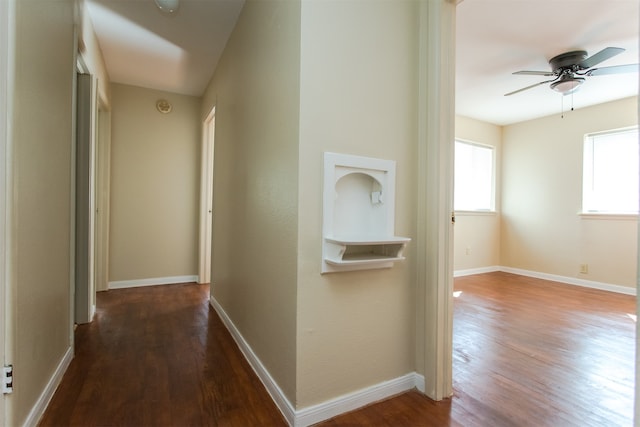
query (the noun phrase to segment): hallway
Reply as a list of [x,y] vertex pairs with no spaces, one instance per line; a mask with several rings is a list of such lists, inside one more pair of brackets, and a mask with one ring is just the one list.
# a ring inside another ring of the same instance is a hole
[[172,285],[115,290],[97,293],[97,313],[93,323],[78,326],[76,333],[76,355],[40,423],[44,426],[189,426],[218,425],[243,427],[250,426],[282,426],[287,425],[263,386],[243,357],[232,338],[208,302],[209,285],[178,284]]
[[[454,320],[454,398],[435,403],[414,390],[318,424],[324,426],[504,426],[632,426],[633,414],[635,331],[635,297],[594,290],[505,273],[489,273],[455,279]],[[76,332],[77,353],[41,422],[40,426],[190,426],[213,425],[236,426],[286,426],[285,421],[209,303],[207,285],[181,284],[99,292],[97,314],[93,324],[79,326]]]

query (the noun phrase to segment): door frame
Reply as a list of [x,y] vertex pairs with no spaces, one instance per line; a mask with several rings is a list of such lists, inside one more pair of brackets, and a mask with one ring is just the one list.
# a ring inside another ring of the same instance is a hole
[[214,105],[202,124],[202,145],[200,169],[200,246],[198,268],[198,283],[211,283],[211,250],[213,239],[213,166],[216,126],[216,107]]
[[111,139],[110,134],[111,116],[108,105],[98,96],[97,112],[95,130],[96,134],[95,139],[95,210],[95,288],[93,305],[95,309],[95,292],[108,291],[109,245],[110,210],[110,165]]
[[421,0],[419,9],[418,108],[418,149],[417,156],[418,174],[416,254],[419,260],[416,264],[417,295],[416,302],[416,357],[418,373],[425,378],[420,390],[433,400],[440,400],[452,396],[453,306],[453,227],[451,218],[453,186],[453,143],[455,136],[455,30],[456,6],[459,0]]
[[[636,334],[635,371],[635,386],[634,384],[635,397],[634,414],[636,423],[640,423],[640,328],[638,328],[636,321]],[[637,268],[636,279],[636,318],[640,317],[640,304],[638,304],[638,295],[640,295],[640,268]],[[638,247],[640,248],[640,227],[638,227],[637,234]],[[638,99],[638,121],[640,124],[640,96]],[[640,265],[640,251],[637,252],[637,265]],[[639,36],[639,42],[640,40],[640,34]]]
[[[0,318],[0,354],[3,365],[10,363],[6,346],[9,340],[6,331],[11,322],[12,311],[9,304],[10,253],[11,243],[10,223],[11,169],[11,134],[13,89],[13,80],[15,12],[15,5],[14,0],[0,1],[0,162],[2,173],[0,173],[0,307],[2,307]],[[0,396],[0,425],[6,425],[7,416],[5,395]]]
[[201,175],[200,198],[200,222],[199,245],[199,260],[198,283],[210,283],[211,279],[212,226],[213,216],[213,187],[214,165],[215,127],[215,116],[216,108],[215,104],[203,122],[203,130],[201,154]]
[[[95,311],[95,272],[96,262],[95,257],[96,199],[95,195],[96,181],[96,149],[95,145],[96,135],[97,84],[94,76],[86,72],[87,68],[82,59],[78,57],[78,68],[76,94],[76,134],[75,155],[76,159],[75,228],[75,323],[81,324],[91,322]],[[76,175],[82,174],[81,179]]]

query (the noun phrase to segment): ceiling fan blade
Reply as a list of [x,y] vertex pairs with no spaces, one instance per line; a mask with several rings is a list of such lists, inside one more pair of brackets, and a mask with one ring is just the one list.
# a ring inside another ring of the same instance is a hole
[[511,74],[516,75],[535,75],[548,76],[552,76],[556,75],[553,72],[549,71],[518,71]]
[[633,73],[638,73],[640,64],[629,64],[625,65],[622,65],[606,67],[596,68],[589,70],[585,74],[589,76],[608,75],[612,74]]
[[616,47],[608,47],[595,54],[583,60],[579,65],[581,69],[587,69],[592,67],[604,61],[625,51],[625,49]]
[[508,93],[503,96],[508,96],[527,90],[543,84],[550,83],[555,81],[558,80],[557,78],[540,82],[534,84]]

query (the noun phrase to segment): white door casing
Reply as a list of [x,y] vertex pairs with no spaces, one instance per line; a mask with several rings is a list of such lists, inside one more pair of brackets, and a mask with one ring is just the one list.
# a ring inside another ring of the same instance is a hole
[[211,279],[211,259],[212,241],[213,201],[214,150],[215,132],[215,105],[203,123],[203,129],[202,147],[201,158],[201,183],[200,206],[200,234],[199,257],[199,283],[210,283]]
[[418,140],[418,164],[417,229],[416,250],[418,259],[416,275],[418,292],[416,300],[417,338],[416,356],[418,372],[425,377],[424,393],[436,401],[452,396],[453,272],[452,262],[453,252],[451,214],[452,210],[453,144],[455,132],[455,94],[454,90],[455,72],[455,0],[421,0],[420,5],[419,43]]
[[95,135],[94,126],[95,122],[96,90],[95,80],[91,74],[78,74],[77,96],[76,139],[76,210],[75,217],[76,221],[75,260],[75,320],[78,324],[91,322],[94,310],[95,280]]
[[[11,238],[9,224],[10,219],[11,164],[9,160],[11,151],[11,117],[13,94],[13,66],[14,16],[15,4],[13,0],[2,0],[0,4],[0,353],[3,365],[11,363],[8,357],[6,335],[6,329],[11,323],[12,312],[8,303],[9,299],[8,295],[10,274],[10,244]],[[0,425],[7,425],[6,397],[1,394],[0,399]]]
[[99,103],[98,108],[96,132],[96,157],[95,161],[96,167],[95,177],[96,181],[95,196],[95,213],[96,217],[95,221],[95,283],[96,291],[104,291],[108,290],[108,272],[109,258],[108,254],[109,246],[110,172],[110,113],[104,105]]

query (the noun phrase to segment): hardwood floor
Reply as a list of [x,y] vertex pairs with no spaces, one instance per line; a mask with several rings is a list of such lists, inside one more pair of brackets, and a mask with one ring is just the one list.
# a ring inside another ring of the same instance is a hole
[[492,273],[455,279],[455,290],[461,293],[454,300],[453,374],[454,378],[454,398],[436,403],[415,392],[411,392],[335,418],[319,425],[326,426],[371,425],[384,426],[532,426],[540,427],[633,426],[633,410],[635,350],[635,323],[631,316],[636,312],[636,297],[582,288],[504,273]]
[[286,426],[285,420],[244,358],[214,310],[208,306],[208,285],[181,284],[175,285],[117,290],[98,293],[97,316],[91,324],[79,326],[76,331],[76,355],[44,415],[39,425],[44,426],[202,426],[207,425],[230,426]]
[[[455,279],[455,290],[461,294],[454,300],[454,397],[440,402],[433,402],[415,390],[323,422],[321,426],[631,426],[633,414],[635,343],[635,297],[592,290],[503,273],[491,273]],[[76,355],[41,421],[42,426],[102,425],[151,426],[221,425],[234,426],[282,426],[286,423],[208,302],[208,286],[186,284],[110,291],[98,294],[98,313],[93,324],[79,326],[76,332]]]

